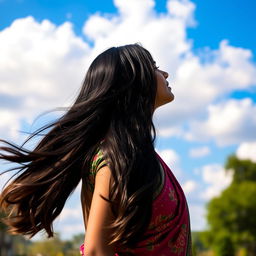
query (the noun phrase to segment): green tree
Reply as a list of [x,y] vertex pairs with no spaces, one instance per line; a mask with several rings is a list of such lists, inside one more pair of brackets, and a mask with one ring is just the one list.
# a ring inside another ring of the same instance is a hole
[[32,256],[42,255],[43,256],[80,256],[79,247],[83,242],[84,240],[84,234],[77,234],[79,235],[74,235],[71,240],[64,241],[63,242],[57,234],[54,238],[33,242],[29,247],[29,255]]
[[74,235],[71,241],[74,249],[79,249],[80,247],[84,242],[85,235],[82,233],[80,234]]
[[217,256],[234,256],[235,254],[235,250],[233,244],[229,235],[224,233],[224,234],[218,236],[218,238],[215,245],[214,250]]
[[[233,180],[230,186],[222,192],[220,196],[212,199],[208,205],[208,215],[207,217],[210,229],[209,230],[207,239],[214,244],[215,248],[229,245],[236,248],[243,247],[248,251],[248,255],[255,255],[256,249],[256,227],[255,223],[256,209],[256,164],[248,160],[239,160],[234,155],[228,158],[226,165],[226,169],[233,172]],[[221,241],[223,241],[223,233],[225,236],[225,245],[220,245]]]
[[78,235],[74,235],[71,240],[65,241],[64,246],[64,254],[68,256],[79,256],[80,254],[80,247],[84,242],[84,234],[76,234]]
[[231,155],[230,158],[229,156],[225,165],[225,169],[228,171],[232,171],[233,173],[233,183],[240,183],[244,181],[252,181],[256,182],[256,163],[253,162],[249,160],[244,160],[238,159],[235,155]]
[[56,237],[42,241],[38,241],[34,242],[33,243],[29,248],[29,252],[31,256],[41,255],[44,256],[50,256],[63,255],[63,243],[57,235]]
[[20,236],[14,236],[13,239],[13,244],[15,255],[16,256],[27,256],[28,254],[28,250],[29,246],[33,243],[28,239],[23,238],[25,237],[18,235]]
[[204,245],[202,237],[203,236],[203,232],[202,231],[198,232],[193,231],[192,234],[192,239],[193,245],[192,243],[193,252],[193,256],[195,256],[200,253],[207,250],[207,249]]

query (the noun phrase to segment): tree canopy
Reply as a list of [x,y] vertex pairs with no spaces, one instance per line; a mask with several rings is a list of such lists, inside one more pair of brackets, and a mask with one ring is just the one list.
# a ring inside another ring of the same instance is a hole
[[224,190],[220,196],[212,199],[208,205],[208,213],[207,217],[209,225],[209,233],[208,231],[209,240],[216,246],[220,245],[221,238],[224,234],[226,240],[230,239],[230,242],[237,248],[241,247],[246,248],[248,252],[256,251],[256,223],[255,219],[256,213],[256,164],[248,160],[241,160],[234,156],[230,156],[227,160],[225,167],[227,171],[233,171],[233,180],[230,186]]

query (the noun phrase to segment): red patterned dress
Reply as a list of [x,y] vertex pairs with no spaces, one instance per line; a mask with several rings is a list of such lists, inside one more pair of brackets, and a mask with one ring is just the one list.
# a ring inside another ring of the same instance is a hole
[[[164,176],[164,181],[161,190],[154,199],[152,207],[152,215],[150,224],[145,233],[145,239],[138,243],[136,248],[124,250],[120,250],[116,247],[116,255],[127,255],[126,254],[137,256],[192,256],[191,243],[191,233],[188,207],[185,196],[181,187],[172,172],[158,154],[157,154]],[[97,166],[101,167],[106,164],[101,151],[95,156],[92,166],[92,178],[95,174],[95,169],[99,169]],[[81,247],[81,253],[83,256],[83,244]]]

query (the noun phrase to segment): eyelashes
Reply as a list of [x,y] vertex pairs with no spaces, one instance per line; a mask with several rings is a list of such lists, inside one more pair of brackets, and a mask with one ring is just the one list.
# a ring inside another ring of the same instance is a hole
[[153,65],[154,69],[157,69],[155,70],[159,69],[159,66],[156,66],[156,62],[154,60]]

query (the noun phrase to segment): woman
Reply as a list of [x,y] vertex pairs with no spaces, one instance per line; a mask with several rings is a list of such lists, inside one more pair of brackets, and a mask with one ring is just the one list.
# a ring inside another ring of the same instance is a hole
[[185,198],[180,186],[170,170],[154,150],[155,129],[151,119],[156,108],[173,100],[174,96],[166,80],[169,74],[158,68],[149,52],[138,44],[111,48],[100,54],[92,63],[88,70],[80,92],[75,102],[64,116],[55,122],[36,131],[32,137],[47,129],[51,128],[34,150],[30,151],[1,140],[9,146],[1,148],[0,158],[20,164],[18,176],[3,190],[0,199],[0,207],[10,213],[6,221],[12,233],[33,236],[41,230],[45,230],[49,237],[53,236],[52,222],[61,212],[67,199],[82,179],[81,196],[86,234],[85,245],[81,247],[82,253],[87,256],[94,255],[98,256],[119,255],[191,255],[189,216]]

